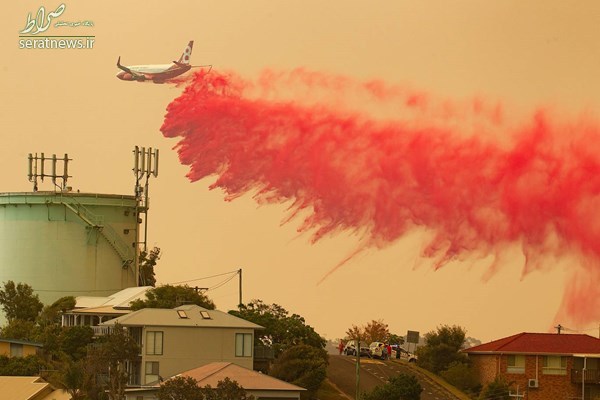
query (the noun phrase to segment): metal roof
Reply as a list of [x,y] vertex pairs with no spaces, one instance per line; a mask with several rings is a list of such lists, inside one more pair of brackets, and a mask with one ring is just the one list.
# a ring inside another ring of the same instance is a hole
[[[218,310],[211,310],[195,305],[185,305],[172,309],[150,308],[145,308],[111,320],[103,323],[100,325],[113,325],[118,323],[124,326],[170,326],[220,328],[233,328],[264,329],[261,326]],[[202,312],[208,313],[209,318],[202,317]],[[182,317],[178,311],[184,311],[186,317]]]
[[154,288],[151,286],[143,286],[139,287],[134,287],[126,288],[111,295],[106,297],[80,296],[76,297],[76,304],[75,308],[91,308],[105,306],[111,306],[115,308],[128,308],[131,301],[138,299],[146,300],[146,291]]
[[463,350],[465,353],[482,354],[551,354],[564,355],[587,354],[600,354],[600,339],[588,335],[578,334],[534,333],[528,333],[524,332],[512,336],[500,339]]
[[227,377],[236,382],[246,390],[266,390],[289,391],[305,391],[306,389],[275,378],[265,374],[245,368],[230,362],[214,362],[182,373],[177,376],[192,377],[198,381],[198,386],[202,387],[209,385],[214,388],[218,385],[219,381],[223,381]]

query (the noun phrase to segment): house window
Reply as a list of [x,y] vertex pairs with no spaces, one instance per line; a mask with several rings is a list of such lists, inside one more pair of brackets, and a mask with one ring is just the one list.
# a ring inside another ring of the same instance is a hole
[[160,377],[159,376],[159,362],[146,362],[145,365],[145,383],[147,384],[149,383],[158,381]]
[[146,355],[163,355],[163,332],[159,331],[148,331],[146,335]]
[[23,345],[21,344],[10,343],[10,356],[13,357],[22,357],[23,355]]
[[566,366],[566,357],[562,356],[545,356],[543,360],[543,374],[550,375],[567,375]]
[[525,356],[523,355],[508,355],[507,369],[507,373],[521,374],[525,372]]
[[235,354],[236,357],[252,357],[253,339],[252,334],[248,333],[236,333]]

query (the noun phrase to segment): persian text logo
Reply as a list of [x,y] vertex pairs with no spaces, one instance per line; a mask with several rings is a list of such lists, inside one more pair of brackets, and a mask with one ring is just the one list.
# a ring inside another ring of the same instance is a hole
[[91,35],[38,35],[45,32],[52,26],[55,28],[68,27],[76,28],[79,27],[93,27],[94,23],[88,20],[75,22],[57,21],[53,23],[54,20],[62,15],[65,12],[66,6],[63,2],[53,11],[47,12],[45,6],[40,6],[34,18],[32,18],[32,12],[28,13],[25,27],[19,33],[19,49],[89,49],[93,48],[95,40],[95,36]]

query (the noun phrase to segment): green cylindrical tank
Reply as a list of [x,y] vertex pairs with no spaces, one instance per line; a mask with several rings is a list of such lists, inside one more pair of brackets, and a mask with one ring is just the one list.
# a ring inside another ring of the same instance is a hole
[[63,296],[106,296],[127,287],[138,286],[137,244],[139,240],[138,202],[134,196],[74,193],[66,192],[35,192],[31,193],[0,193],[0,284],[10,280],[29,284],[46,305]]

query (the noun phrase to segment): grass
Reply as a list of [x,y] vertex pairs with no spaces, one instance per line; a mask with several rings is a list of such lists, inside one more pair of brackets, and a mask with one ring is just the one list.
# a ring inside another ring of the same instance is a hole
[[469,396],[460,390],[449,383],[439,376],[423,368],[419,367],[413,363],[408,363],[400,361],[394,361],[399,362],[405,364],[409,364],[410,367],[416,369],[421,373],[445,388],[454,395],[458,398],[462,400],[473,400]]
[[317,398],[320,400],[349,400],[350,398],[337,389],[327,378],[321,385],[317,393]]

